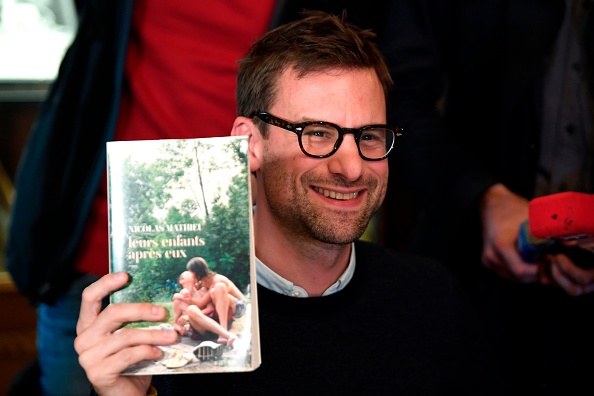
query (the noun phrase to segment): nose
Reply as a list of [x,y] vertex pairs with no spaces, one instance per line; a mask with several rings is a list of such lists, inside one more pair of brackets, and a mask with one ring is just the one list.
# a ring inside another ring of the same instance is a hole
[[335,174],[341,175],[345,180],[352,181],[358,180],[362,173],[364,160],[359,154],[358,148],[353,134],[345,134],[341,144],[336,152],[328,158],[328,165],[329,171]]

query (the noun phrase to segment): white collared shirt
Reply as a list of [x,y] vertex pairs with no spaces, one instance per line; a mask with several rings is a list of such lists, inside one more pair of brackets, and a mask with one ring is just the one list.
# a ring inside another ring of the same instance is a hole
[[[294,297],[299,297],[304,298],[309,297],[306,291],[302,288],[285,279],[273,271],[256,257],[256,263],[257,283],[266,288],[278,293]],[[350,281],[354,273],[356,263],[354,242],[351,245],[351,252],[349,264],[344,272],[337,281],[328,288],[322,295],[325,296],[332,294],[344,288]]]

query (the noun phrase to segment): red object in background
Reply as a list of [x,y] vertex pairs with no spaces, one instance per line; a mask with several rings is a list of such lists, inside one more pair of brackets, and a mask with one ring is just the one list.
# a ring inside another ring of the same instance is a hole
[[530,233],[534,236],[542,239],[573,240],[588,239],[594,237],[594,195],[585,193],[571,192],[562,192],[532,199],[529,203],[529,223]]
[[524,261],[533,263],[539,261],[546,254],[565,254],[573,263],[582,268],[587,269],[594,268],[594,195],[585,193],[569,192],[563,192],[535,198],[529,202],[529,218],[521,224],[517,242],[518,251]]

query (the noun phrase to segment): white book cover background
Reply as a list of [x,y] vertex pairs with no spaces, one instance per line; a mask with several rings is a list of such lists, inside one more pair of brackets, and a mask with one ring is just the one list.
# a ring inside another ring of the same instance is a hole
[[127,327],[154,328],[173,328],[172,296],[182,288],[176,281],[192,257],[204,257],[211,270],[230,278],[247,298],[245,315],[234,321],[232,329],[239,337],[231,348],[183,336],[177,344],[165,347],[163,357],[156,361],[144,361],[129,368],[125,374],[164,374],[232,371],[251,371],[260,365],[260,354],[257,308],[250,177],[247,159],[247,137],[228,137],[107,142],[110,261],[110,272],[126,271],[132,279],[127,286],[111,295],[110,302],[151,302],[166,307],[171,314],[165,321],[158,323],[129,323]]

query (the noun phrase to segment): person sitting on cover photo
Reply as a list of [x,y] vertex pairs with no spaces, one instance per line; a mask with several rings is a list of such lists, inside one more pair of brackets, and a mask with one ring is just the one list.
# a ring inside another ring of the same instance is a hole
[[[172,298],[173,304],[172,304],[174,315],[174,327],[176,326],[179,319],[185,312],[188,306],[194,304],[209,293],[205,287],[197,289],[197,282],[195,276],[191,271],[185,270],[180,275],[178,279],[178,284],[183,288],[178,292],[174,293]],[[210,317],[214,315],[215,310],[214,305],[210,299],[207,299],[205,307],[201,309],[204,314]]]
[[210,300],[214,303],[216,312],[215,317],[221,325],[228,330],[231,328],[233,320],[243,316],[246,308],[245,304],[246,300],[244,295],[238,287],[226,276],[210,270],[205,259],[201,257],[193,257],[187,264],[186,268],[195,275],[197,282],[199,288],[203,287],[208,290],[209,296],[203,298],[199,306],[202,306],[205,300]]
[[[205,260],[201,257],[194,257],[186,264],[187,270],[180,275],[180,283],[185,288],[173,295],[174,328],[182,336],[190,335],[193,339],[211,340],[231,346],[238,337],[232,329],[233,320],[243,316],[246,309],[244,296],[234,283],[227,277],[210,270]],[[221,328],[214,326],[204,316],[213,319]],[[226,322],[226,326],[221,325]]]
[[222,327],[217,320],[213,318],[215,311],[214,305],[210,299],[208,291],[205,287],[196,288],[197,284],[195,276],[192,272],[186,270],[180,274],[179,281],[183,288],[178,292],[173,295],[174,329],[182,336],[186,335],[190,336],[195,340],[212,340],[225,345],[229,347],[233,346],[234,341],[238,339],[237,335]]

